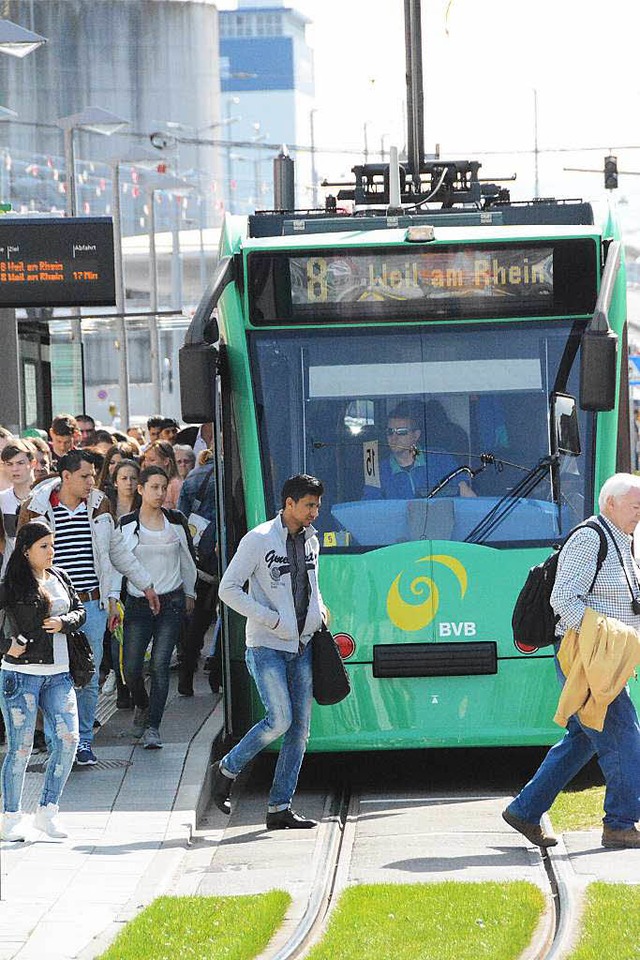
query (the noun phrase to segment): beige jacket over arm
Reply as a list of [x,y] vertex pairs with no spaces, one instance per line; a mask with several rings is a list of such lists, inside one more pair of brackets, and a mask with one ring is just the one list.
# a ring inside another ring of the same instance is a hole
[[575,714],[583,725],[599,731],[603,729],[607,708],[623,689],[640,662],[640,637],[636,631],[615,618],[605,616],[587,607],[579,631],[571,628],[565,633],[558,654],[559,664],[566,678],[554,719],[560,726],[566,726],[569,718]]

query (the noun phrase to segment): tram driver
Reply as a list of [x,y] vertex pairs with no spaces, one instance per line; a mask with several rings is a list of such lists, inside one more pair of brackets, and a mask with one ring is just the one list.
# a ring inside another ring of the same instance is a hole
[[[425,497],[433,487],[462,464],[455,455],[442,448],[442,443],[426,444],[427,450],[418,445],[422,434],[421,425],[427,422],[425,412],[420,404],[403,401],[394,408],[388,417],[385,437],[391,454],[380,463],[380,486],[365,486],[361,500],[406,500]],[[476,495],[467,481],[456,477],[442,490],[445,496],[459,495],[465,497],[472,497]],[[432,400],[429,404],[430,414],[440,410],[445,421],[447,416],[440,403]]]

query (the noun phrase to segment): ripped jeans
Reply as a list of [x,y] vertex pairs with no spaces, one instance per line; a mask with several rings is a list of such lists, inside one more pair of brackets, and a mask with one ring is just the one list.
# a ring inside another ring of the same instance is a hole
[[4,812],[20,812],[26,768],[32,752],[38,705],[42,709],[47,727],[51,734],[49,745],[50,755],[47,763],[40,805],[57,804],[74,762],[78,741],[78,716],[76,696],[69,672],[41,676],[3,669],[0,673],[0,708],[5,722],[7,750],[0,776]]

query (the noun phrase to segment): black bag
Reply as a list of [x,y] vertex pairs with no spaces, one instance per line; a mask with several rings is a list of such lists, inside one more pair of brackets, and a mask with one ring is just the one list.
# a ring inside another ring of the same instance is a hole
[[88,639],[84,631],[78,630],[67,635],[67,644],[69,659],[69,672],[76,688],[83,688],[90,682],[95,672],[95,663],[93,653]]
[[323,624],[321,628],[315,632],[312,638],[313,697],[319,705],[331,705],[341,702],[350,692],[350,682],[336,643],[328,628]]
[[[516,601],[512,617],[512,629],[515,643],[539,648],[553,644],[555,640],[555,629],[559,618],[553,610],[550,600],[555,581],[561,548],[556,548],[550,556],[540,564],[531,568]],[[576,530],[587,527],[596,530],[600,537],[600,543],[594,576],[588,592],[592,592],[598,574],[607,555],[608,548],[606,535],[598,523],[590,521],[578,525],[570,532],[565,540],[565,545]]]

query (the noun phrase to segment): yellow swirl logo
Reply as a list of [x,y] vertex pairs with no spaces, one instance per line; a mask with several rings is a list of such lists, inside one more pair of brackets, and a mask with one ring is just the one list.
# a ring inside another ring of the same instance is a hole
[[[427,626],[435,618],[439,605],[439,590],[434,580],[424,573],[418,573],[408,585],[408,589],[416,600],[410,601],[404,600],[400,589],[401,581],[405,574],[404,570],[394,579],[387,596],[387,612],[390,619],[396,626],[405,631],[417,631]],[[456,558],[446,555],[429,555],[416,561],[417,564],[436,563],[447,567],[455,576],[459,584],[461,599],[465,596],[468,581],[466,569]]]

